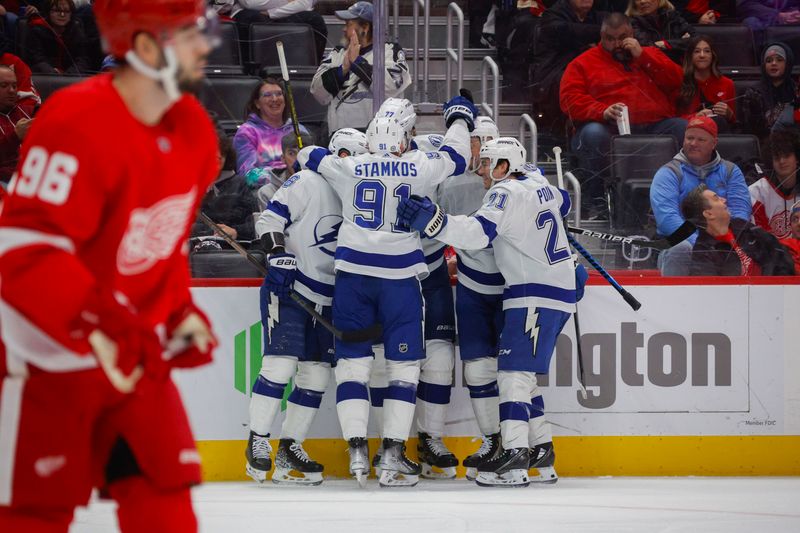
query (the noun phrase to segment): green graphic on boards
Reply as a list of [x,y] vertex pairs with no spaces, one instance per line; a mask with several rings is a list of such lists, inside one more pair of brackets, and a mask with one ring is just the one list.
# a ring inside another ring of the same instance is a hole
[[[260,321],[253,324],[247,329],[241,331],[234,336],[234,386],[237,391],[248,396],[252,395],[252,389],[261,369],[262,361],[262,325]],[[284,391],[281,407],[281,411],[285,411],[288,397],[293,387],[293,380],[290,380]]]

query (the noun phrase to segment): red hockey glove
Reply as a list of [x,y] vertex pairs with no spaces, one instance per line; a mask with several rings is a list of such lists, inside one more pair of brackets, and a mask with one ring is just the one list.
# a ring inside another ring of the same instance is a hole
[[77,328],[87,340],[94,354],[112,385],[121,392],[126,394],[133,391],[145,368],[161,358],[162,346],[153,328],[141,320],[129,307],[122,304],[108,291],[98,290],[90,296],[78,320]]
[[212,332],[210,323],[206,315],[191,301],[171,316],[167,323],[168,338],[167,349],[164,355],[168,365],[172,368],[190,368],[204,365],[211,362],[213,349],[219,344]]

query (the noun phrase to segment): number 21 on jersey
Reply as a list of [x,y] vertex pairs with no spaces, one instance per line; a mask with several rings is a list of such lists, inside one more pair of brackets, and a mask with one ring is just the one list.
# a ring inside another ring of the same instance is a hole
[[60,152],[54,152],[51,156],[43,147],[33,146],[28,152],[19,174],[12,180],[11,194],[15,194],[21,197],[31,198],[38,197],[41,201],[55,205],[62,205],[66,202],[72,187],[74,177],[78,170],[78,161],[74,156]]
[[[371,230],[379,230],[384,224],[386,205],[386,187],[384,183],[378,180],[362,180],[355,186],[353,203],[355,208],[361,213],[353,216],[354,223],[360,227]],[[411,189],[409,184],[401,183],[395,187],[392,193],[399,205],[401,200],[409,198]],[[399,227],[399,219],[391,224],[391,232],[405,232],[409,231]]]

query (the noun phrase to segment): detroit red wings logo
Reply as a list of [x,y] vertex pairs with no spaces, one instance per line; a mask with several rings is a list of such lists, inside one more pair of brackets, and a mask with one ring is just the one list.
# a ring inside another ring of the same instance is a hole
[[121,241],[117,255],[117,268],[122,275],[137,275],[149,269],[158,261],[166,259],[171,255],[183,234],[196,198],[196,187],[185,194],[168,197],[148,208],[139,208],[132,211],[127,230]]
[[770,220],[769,225],[772,233],[778,238],[785,238],[790,236],[791,228],[789,224],[789,212],[785,210],[775,214]]

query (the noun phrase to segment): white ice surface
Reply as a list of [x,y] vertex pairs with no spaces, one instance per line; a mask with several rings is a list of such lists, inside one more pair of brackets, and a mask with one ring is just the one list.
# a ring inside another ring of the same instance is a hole
[[[193,498],[203,533],[285,532],[350,533],[364,531],[385,533],[458,532],[666,532],[753,533],[800,532],[800,478],[721,478],[562,478],[556,485],[516,489],[479,487],[467,481],[423,481],[415,488],[380,489],[372,479],[365,490],[358,489],[353,480],[329,480],[318,487],[286,487],[267,484],[260,486],[250,483],[210,483],[193,490]],[[78,511],[71,533],[104,533],[117,531],[113,503],[93,501],[89,508]]]

